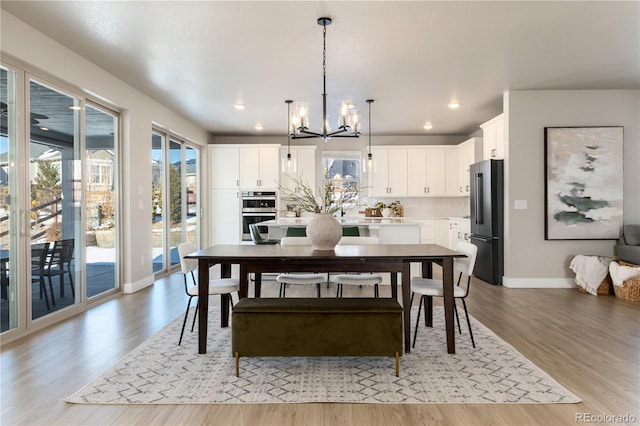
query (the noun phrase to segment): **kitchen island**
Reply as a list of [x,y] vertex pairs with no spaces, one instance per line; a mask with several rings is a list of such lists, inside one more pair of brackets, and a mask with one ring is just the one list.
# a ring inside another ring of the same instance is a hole
[[[395,217],[383,218],[377,217],[373,218],[367,217],[336,217],[343,227],[351,227],[358,226],[361,236],[377,236],[380,240],[380,244],[416,244],[420,243],[420,223],[415,221],[407,220],[401,217]],[[292,218],[285,217],[261,222],[259,225],[268,227],[268,237],[271,239],[279,239],[286,235],[286,229],[292,227],[305,228],[313,216],[304,216],[306,217]]]

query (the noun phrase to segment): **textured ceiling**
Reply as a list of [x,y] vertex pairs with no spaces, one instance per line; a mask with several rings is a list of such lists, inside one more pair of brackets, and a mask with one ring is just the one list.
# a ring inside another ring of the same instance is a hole
[[[372,110],[372,133],[390,135],[467,134],[477,130],[479,124],[502,112],[502,93],[507,90],[580,89],[640,89],[640,2],[437,2],[415,1],[338,2],[294,1],[279,2],[203,1],[1,1],[1,8],[217,135],[259,134],[253,127],[259,121],[265,126],[261,134],[284,134],[287,125],[285,99],[306,100],[311,108],[311,127],[320,127],[322,84],[322,27],[316,24],[317,17],[328,16],[335,22],[327,28],[327,88],[329,113],[335,118],[339,100],[353,101],[363,113],[365,134],[368,127],[365,99],[375,98]],[[462,103],[458,110],[450,110],[446,104],[455,99]],[[237,101],[247,105],[243,112],[232,108]],[[433,123],[432,131],[422,129],[426,120]]]

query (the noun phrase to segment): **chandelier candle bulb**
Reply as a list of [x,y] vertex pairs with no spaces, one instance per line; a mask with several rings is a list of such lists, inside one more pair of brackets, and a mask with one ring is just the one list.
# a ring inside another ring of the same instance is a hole
[[346,102],[341,102],[339,105],[339,117],[338,126],[339,128],[343,128],[349,126],[348,122],[349,112],[349,104]]

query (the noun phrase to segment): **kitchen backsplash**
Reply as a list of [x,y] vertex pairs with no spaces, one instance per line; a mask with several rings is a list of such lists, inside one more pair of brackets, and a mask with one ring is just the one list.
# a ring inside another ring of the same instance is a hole
[[366,206],[374,206],[377,201],[381,201],[387,204],[399,200],[404,207],[404,217],[464,217],[470,215],[470,201],[469,197],[443,197],[439,198],[435,197],[431,198],[423,197],[415,198],[371,198],[365,200]]

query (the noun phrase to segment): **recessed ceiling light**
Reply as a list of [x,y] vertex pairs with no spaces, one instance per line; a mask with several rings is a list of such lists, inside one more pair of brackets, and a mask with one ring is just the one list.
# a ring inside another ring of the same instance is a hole
[[246,106],[244,104],[236,103],[235,105],[234,103],[234,108],[237,110],[244,110]]
[[72,110],[79,110],[82,108],[79,106],[70,106],[69,109]]
[[454,101],[450,103],[449,102],[448,107],[451,109],[456,109],[460,107],[460,104],[456,101]]
[[49,131],[49,128],[45,127],[40,127],[40,130],[47,131]]
[[433,127],[431,122],[428,122],[424,124],[423,128],[426,130],[431,130]]
[[254,128],[259,131],[263,130],[263,126],[262,123],[258,122],[258,124],[257,122]]

